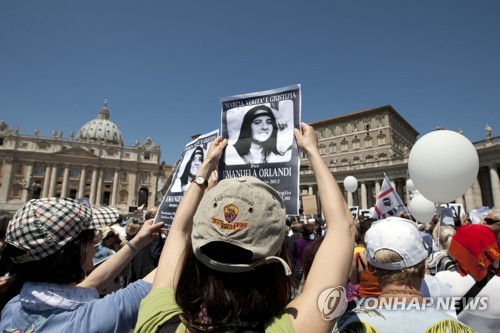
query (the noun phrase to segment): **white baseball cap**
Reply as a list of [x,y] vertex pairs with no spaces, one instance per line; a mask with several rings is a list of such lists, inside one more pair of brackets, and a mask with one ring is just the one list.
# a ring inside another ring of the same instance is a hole
[[[417,227],[413,221],[397,217],[390,217],[385,219],[373,222],[371,226],[365,235],[366,251],[366,260],[374,267],[387,270],[400,270],[414,266],[420,263],[427,258],[428,254],[427,246],[420,235]],[[379,262],[375,260],[375,253],[382,249],[391,250],[399,254],[403,258],[400,262],[385,263]]]

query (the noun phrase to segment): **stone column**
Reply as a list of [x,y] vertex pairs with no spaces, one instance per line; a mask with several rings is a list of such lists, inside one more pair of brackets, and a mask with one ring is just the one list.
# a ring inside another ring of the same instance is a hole
[[69,169],[70,169],[69,165],[65,165],[64,170],[62,186],[61,195],[62,198],[66,198],[68,195],[68,191],[69,173]]
[[57,178],[58,166],[59,165],[55,164],[52,167],[50,180],[49,193],[49,197],[54,197],[56,193]]
[[89,199],[91,204],[94,205],[96,204],[95,198],[96,200],[95,194],[96,196],[97,179],[97,175],[98,171],[97,168],[95,168],[92,173],[91,188],[90,197]]
[[362,182],[361,185],[361,209],[367,209],[367,190],[365,182]]
[[2,186],[0,188],[0,202],[5,203],[7,203],[9,198],[9,193],[11,189],[11,184],[13,177],[13,159],[9,158],[5,158],[7,159],[4,159],[4,164],[2,168],[2,172],[1,175],[0,173]]
[[128,199],[128,204],[131,205],[136,205],[137,203],[137,187],[136,183],[137,179],[137,170],[131,170],[129,171],[129,175],[128,182],[129,180],[128,192],[129,196]]
[[377,199],[379,194],[380,194],[381,189],[381,185],[379,181],[375,181],[375,200]]
[[86,177],[86,170],[83,166],[81,169],[79,185],[78,194],[78,198],[80,198],[84,197],[85,193]]
[[117,168],[114,173],[113,187],[111,197],[111,206],[115,207],[117,202],[118,193],[119,177],[119,171]]
[[102,204],[102,197],[103,175],[103,171],[101,168],[98,173],[97,194],[96,192],[96,202],[95,204],[99,206]]
[[479,182],[477,178],[473,181],[472,187],[474,202],[474,207],[471,209],[474,209],[478,207],[482,207],[483,206],[482,199],[481,190]]
[[49,196],[49,191],[51,176],[52,166],[48,164],[47,164],[45,169],[44,176],[43,186],[42,193],[42,197],[44,197],[44,198]]
[[469,189],[467,189],[464,195],[465,204],[464,208],[466,211],[475,209],[476,208],[474,202],[474,196],[473,191],[471,186]]
[[309,195],[313,195],[314,194],[313,190],[313,186],[311,185],[309,185],[308,189],[308,193]]
[[493,199],[493,203],[495,208],[500,208],[500,187],[498,171],[496,166],[493,165],[489,166],[489,167],[491,182],[492,193]]
[[347,192],[347,200],[348,206],[353,206],[353,193],[348,191]]

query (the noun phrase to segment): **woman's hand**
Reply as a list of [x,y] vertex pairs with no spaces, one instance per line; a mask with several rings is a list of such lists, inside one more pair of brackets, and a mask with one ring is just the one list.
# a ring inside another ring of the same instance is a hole
[[149,243],[156,237],[160,234],[162,227],[164,223],[160,222],[153,224],[154,218],[153,218],[144,222],[141,228],[136,235],[131,241],[136,247],[141,248],[145,246]]
[[210,172],[214,170],[215,170],[224,149],[227,145],[228,142],[227,139],[222,140],[222,139],[219,135],[212,143],[208,151],[205,160],[204,158],[204,163],[208,163],[209,164],[211,168]]
[[316,132],[313,127],[305,123],[301,123],[301,130],[295,128],[294,133],[297,143],[302,150],[307,154],[309,154],[314,151],[318,151],[318,141],[317,137]]

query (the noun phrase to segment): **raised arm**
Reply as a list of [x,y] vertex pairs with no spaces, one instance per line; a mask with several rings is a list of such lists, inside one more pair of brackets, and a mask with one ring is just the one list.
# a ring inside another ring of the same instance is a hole
[[153,224],[153,218],[144,223],[135,237],[130,241],[131,245],[130,246],[126,245],[122,247],[119,251],[94,269],[78,286],[85,287],[94,287],[98,290],[109,282],[109,280],[115,278],[126,266],[139,250],[151,242],[158,234],[163,224],[163,223]]
[[[176,211],[176,213],[160,258],[155,278],[154,277],[153,288],[175,288],[178,277],[178,270],[182,262],[185,249],[191,234],[193,217],[204,193],[205,187],[195,184],[191,184],[185,193]],[[219,136],[211,145],[206,157],[199,169],[197,175],[208,179],[216,168],[223,150],[227,144],[227,140],[222,140]],[[209,185],[215,183],[212,178]]]
[[[321,205],[327,224],[327,231],[324,239],[318,250],[301,294],[290,303],[287,310],[291,317],[296,332],[329,332],[336,320],[324,320],[330,309],[325,308],[326,312],[319,309],[318,300],[321,293],[327,289],[346,285],[351,265],[354,246],[354,229],[353,220],[342,193],[329,169],[321,158],[317,145],[317,138],[314,128],[302,122],[301,131],[295,128],[294,133],[299,146],[306,154],[316,178]],[[333,299],[325,305],[334,304]]]

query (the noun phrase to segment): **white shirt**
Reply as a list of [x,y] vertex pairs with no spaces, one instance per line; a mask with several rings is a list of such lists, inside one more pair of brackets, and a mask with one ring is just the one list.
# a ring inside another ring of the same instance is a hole
[[[482,297],[486,296],[488,298],[487,309],[481,310],[469,310],[465,309],[458,315],[458,320],[464,323],[472,328],[476,331],[481,333],[494,332],[498,332],[500,325],[500,276],[494,276],[481,290],[476,297]],[[423,282],[428,288],[430,293],[430,297],[444,296],[457,297],[461,297],[465,295],[476,282],[470,275],[462,276],[456,270],[440,271],[434,276],[426,275]],[[448,314],[456,316],[455,309],[449,309]]]

